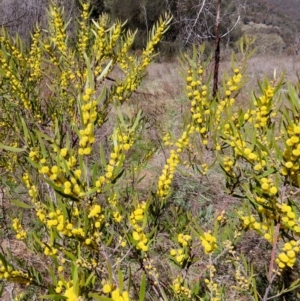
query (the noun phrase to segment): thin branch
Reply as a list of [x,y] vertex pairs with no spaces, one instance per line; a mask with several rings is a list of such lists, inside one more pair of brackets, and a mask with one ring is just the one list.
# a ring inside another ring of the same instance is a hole
[[231,29],[226,32],[226,33],[221,36],[221,38],[225,37],[226,36],[236,27],[239,22],[240,18],[240,15],[239,15],[237,20]]
[[198,12],[193,24],[189,33],[186,39],[186,41],[185,45],[187,44],[189,40],[193,30],[197,23],[201,13],[203,9],[206,2],[206,0],[203,0],[201,7]]
[[19,25],[21,23],[17,24],[7,25],[9,24],[13,22],[14,22],[18,21],[26,15],[26,11],[24,14],[17,18],[13,20],[10,20],[4,23],[0,24],[0,26],[9,27],[11,27]]

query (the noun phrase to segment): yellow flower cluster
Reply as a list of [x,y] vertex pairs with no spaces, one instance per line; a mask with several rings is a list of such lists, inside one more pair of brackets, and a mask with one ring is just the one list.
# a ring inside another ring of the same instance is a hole
[[38,195],[37,189],[35,185],[31,185],[28,191],[30,197],[32,198],[31,201],[36,204],[36,200]]
[[57,48],[62,54],[66,54],[67,50],[66,39],[66,33],[64,23],[60,12],[59,11],[58,7],[54,6],[50,8],[50,14],[51,18],[50,23],[51,24],[53,33],[51,37],[52,42],[54,43]]
[[186,148],[188,146],[189,142],[190,135],[195,131],[195,127],[190,125],[188,125],[187,128],[187,130],[183,132],[182,137],[177,140],[175,144],[177,148],[176,153],[177,151],[177,154],[181,153],[185,147]]
[[204,232],[203,235],[200,236],[201,243],[203,247],[206,254],[208,254],[214,252],[218,247],[217,243],[216,242],[216,237],[215,237],[208,232]]
[[48,215],[48,218],[46,224],[49,228],[55,227],[59,233],[66,236],[71,237],[72,235],[73,224],[66,220],[65,219],[61,210],[60,211],[59,209],[54,212],[50,212]]
[[300,218],[297,218],[296,214],[294,212],[292,207],[284,203],[281,205],[282,204],[277,204],[277,206],[281,214],[281,221],[283,225],[287,228],[292,230],[296,235],[300,235]]
[[148,239],[146,235],[141,227],[135,226],[135,231],[133,231],[132,236],[134,240],[135,240],[137,244],[136,243],[136,248],[137,250],[141,250],[145,252],[149,251],[148,250],[148,246],[147,245]]
[[94,259],[85,260],[84,258],[80,258],[76,260],[76,263],[77,265],[86,269],[92,270],[96,268],[98,266],[98,262]]
[[30,99],[26,97],[26,92],[25,92],[21,81],[15,73],[15,72],[10,66],[7,62],[7,60],[1,50],[0,52],[0,56],[1,68],[3,69],[4,73],[4,79],[8,81],[9,81],[12,91],[11,91],[18,101],[20,100],[23,105],[24,109],[31,109],[32,107],[32,103]]
[[81,55],[83,55],[88,45],[89,35],[89,28],[88,24],[89,10],[90,6],[89,3],[84,3],[82,4],[81,21],[79,22],[79,26],[78,45],[78,50]]
[[172,287],[174,291],[177,295],[182,296],[188,299],[191,299],[191,291],[187,286],[181,276],[179,276],[173,280]]
[[121,150],[126,151],[127,151],[131,148],[134,143],[134,138],[132,134],[126,130],[122,131],[118,129],[116,132],[116,136],[117,138],[118,144]]
[[[108,15],[104,14],[100,16],[99,22],[96,27],[95,34],[96,37],[93,44],[92,48],[95,55],[96,59],[99,63],[106,57],[105,49],[106,47],[106,35],[105,33],[107,24],[109,20]],[[97,76],[102,70],[102,69],[100,64],[96,67],[95,71],[96,71],[95,75]]]
[[113,216],[114,220],[118,223],[120,223],[123,218],[119,211],[119,209],[117,207],[118,202],[117,198],[117,194],[115,193],[110,197],[108,198],[108,202],[110,205],[113,211]]
[[16,233],[16,238],[19,240],[25,239],[27,235],[26,234],[26,233],[21,224],[18,218],[15,218],[13,221],[13,222],[12,226]]
[[188,69],[188,76],[186,79],[187,84],[186,86],[187,94],[191,102],[191,109],[190,109],[192,116],[193,122],[195,126],[195,130],[201,134],[202,138],[202,142],[205,146],[208,143],[207,138],[207,127],[209,122],[211,110],[210,109],[210,103],[208,99],[208,92],[206,84],[202,84],[202,78],[203,70],[201,65],[198,70],[194,70],[194,72],[190,69]]
[[169,132],[167,133],[163,136],[162,140],[165,146],[173,145],[171,141],[170,143],[171,139],[171,136]]
[[[243,212],[239,212],[240,218],[243,223],[243,226],[245,230],[251,229],[255,231],[260,235],[264,237],[265,239],[271,243],[273,242],[274,230],[274,220],[276,216],[274,215],[274,211],[265,209],[263,206],[261,206],[257,208],[259,212],[264,214],[262,221],[257,221],[253,215],[243,216]],[[259,201],[259,204],[260,203],[264,202],[265,206],[268,205],[263,201]],[[259,200],[264,199],[258,197]]]
[[117,288],[111,292],[111,297],[113,301],[130,301],[129,294],[127,291],[124,291],[122,292]]
[[274,93],[274,89],[273,87],[268,85],[263,91],[263,95],[258,98],[254,103],[255,107],[256,105],[256,110],[252,112],[252,120],[250,116],[249,121],[252,121],[253,118],[254,125],[256,128],[260,128],[265,129],[271,117],[275,117],[275,114],[270,114],[272,109],[273,109],[272,104],[273,97]]
[[102,214],[102,209],[100,205],[96,204],[94,205],[93,205],[89,213],[88,217],[89,219],[93,218],[94,227],[97,229],[99,229],[101,226],[105,218],[104,214]]
[[185,249],[184,248],[180,248],[178,249],[171,249],[170,251],[170,255],[174,257],[176,261],[179,265],[182,265],[184,261],[188,256],[185,252]]
[[223,159],[223,167],[226,172],[230,174],[234,175],[233,168],[235,163],[233,159],[232,158],[228,156],[224,156]]
[[160,197],[165,198],[168,194],[171,186],[172,180],[174,176],[175,170],[179,162],[179,157],[175,150],[171,150],[170,155],[171,156],[167,159],[167,163],[164,167],[162,174],[159,178],[157,191],[157,195]]
[[31,186],[29,175],[28,173],[24,173],[22,177],[23,180],[25,185],[29,190]]
[[223,225],[224,224],[225,224],[227,218],[226,216],[226,212],[227,211],[223,210],[217,215],[216,219],[219,223]]
[[66,165],[68,169],[74,168],[77,163],[77,159],[73,156],[68,156],[68,149],[63,147],[60,151],[55,145],[53,148],[54,152],[58,153],[58,156],[60,156],[60,166],[54,165],[49,167],[47,164],[47,159],[45,158],[40,159],[40,163],[41,165],[39,169],[39,173],[43,174],[50,178],[56,185],[62,188],[64,193],[68,195],[74,194],[78,196],[82,191],[82,187],[78,184],[82,173],[80,169],[76,169],[71,172],[72,176],[68,176],[67,179],[65,174],[69,173],[69,171],[65,173]]
[[222,294],[221,296],[221,291],[219,288],[218,283],[213,280],[213,279],[215,275],[216,269],[214,265],[209,265],[208,264],[207,269],[209,269],[209,277],[210,279],[207,278],[206,277],[205,282],[210,292],[211,297],[211,301],[221,301],[222,299],[221,300]]
[[154,285],[156,285],[158,284],[158,280],[159,274],[156,267],[153,264],[154,260],[146,257],[144,258],[143,259],[143,264],[147,272],[147,275],[152,277],[154,281]]
[[55,288],[56,293],[61,294],[63,290],[65,290],[63,294],[62,295],[67,298],[65,299],[68,301],[80,301],[81,299],[75,291],[75,289],[72,281],[71,281],[64,283],[64,282],[60,280],[57,285],[56,290]]
[[47,162],[46,158],[43,158],[40,160],[41,166],[39,170],[39,173],[42,174],[48,175],[50,170],[48,166],[46,165],[42,165],[44,164],[48,163]]
[[109,56],[113,50],[116,45],[117,41],[119,38],[121,34],[121,31],[122,27],[120,23],[116,23],[114,26],[112,31],[111,34],[109,42],[105,49],[107,57],[108,56]]
[[254,161],[257,160],[258,157],[252,149],[251,151],[251,149],[247,147],[242,150],[242,151],[245,158],[250,161]]
[[107,281],[103,280],[102,283],[103,287],[102,288],[103,293],[106,294],[110,294],[112,300],[115,301],[130,301],[129,294],[126,290],[122,292],[111,283]]
[[[60,91],[62,96],[66,96],[67,95],[66,91],[70,84],[70,80],[72,79],[74,75],[71,70],[65,70],[67,71],[62,71],[60,75],[60,83],[61,91]],[[70,107],[69,109],[71,110],[74,109]],[[69,106],[71,104],[70,102]]]
[[15,41],[11,40],[8,36],[7,37],[4,31],[2,31],[1,34],[0,38],[0,42],[5,49],[6,47],[7,53],[10,53],[13,59],[18,63],[18,67],[21,68],[26,68],[26,60],[22,52],[22,49],[20,49],[17,43],[17,38]]
[[230,141],[231,139],[230,144],[231,146],[234,150],[236,156],[240,156],[244,158],[253,165],[253,169],[257,171],[259,171],[263,169],[266,165],[266,160],[264,160],[264,157],[268,154],[264,151],[262,151],[259,156],[256,151],[247,146],[246,142],[241,139],[241,137],[236,137],[231,134]]
[[44,46],[45,50],[50,57],[50,62],[51,62],[53,66],[59,66],[59,62],[51,46],[50,41],[49,42],[45,42]]
[[128,132],[127,133],[123,133],[118,129],[113,133],[113,137],[112,138],[115,143],[113,152],[110,154],[110,158],[108,163],[106,167],[106,171],[105,176],[101,176],[96,180],[95,185],[95,186],[99,188],[100,192],[100,188],[104,183],[108,183],[113,179],[114,175],[114,170],[122,163],[123,163],[125,156],[125,152],[126,152],[131,148],[134,143],[133,134]]
[[31,149],[29,153],[29,158],[32,160],[36,162],[38,161],[40,155],[38,149]]
[[147,206],[145,202],[141,202],[143,203],[138,204],[137,208],[135,209],[133,213],[131,213],[130,218],[131,223],[134,227],[138,222],[142,222],[144,218],[145,211]]
[[45,245],[44,252],[45,255],[49,256],[56,255],[58,251],[58,249],[54,247],[49,245]]
[[[241,82],[242,76],[239,69],[237,68],[232,71],[234,71],[234,75],[227,81],[226,85],[225,98],[219,102],[215,115],[215,124],[218,126],[220,122],[221,118],[221,114],[225,112],[227,107],[228,108],[230,107],[235,103],[235,99],[231,96],[233,92],[239,89],[239,83]],[[231,119],[233,117],[231,116],[227,116]]]
[[230,144],[234,151],[236,155],[244,156],[243,155],[243,149],[247,147],[245,140],[244,142],[238,135],[237,137],[233,135],[230,139],[231,140]]
[[191,242],[191,236],[189,235],[185,235],[181,233],[177,236],[178,243],[184,247],[188,246]]
[[115,93],[115,97],[122,103],[127,100],[128,100],[131,93],[135,91],[138,86],[140,82],[140,78],[139,78],[137,73],[131,73],[133,72],[129,73],[128,73],[125,79],[120,83],[118,85],[116,88]]
[[107,281],[102,281],[102,285],[103,285],[102,289],[103,293],[108,294],[113,291],[114,286],[113,284]]
[[131,63],[133,62],[133,58],[132,56],[128,56],[128,52],[133,43],[135,37],[135,33],[129,32],[128,32],[126,37],[126,41],[124,41],[124,42],[118,56],[118,59],[117,59],[120,64],[120,66],[125,74],[128,75],[130,70]]
[[279,268],[282,269],[286,267],[293,267],[296,261],[296,257],[300,250],[299,245],[299,241],[296,241],[292,240],[286,243],[285,243],[281,253],[277,255],[276,262],[277,263]]
[[28,189],[29,196],[31,197],[31,202],[37,207],[39,206],[39,202],[38,204],[37,199],[38,195],[36,186],[31,184],[29,175],[28,173],[24,173],[22,177],[23,180],[27,189]]
[[77,181],[80,176],[81,172],[81,170],[75,170],[74,174],[75,174],[76,177],[75,178],[71,177],[70,181],[65,181],[64,184],[64,193],[69,195],[73,193],[73,194],[78,195],[80,195],[82,191],[82,190]]
[[149,65],[151,56],[153,55],[154,49],[155,47],[160,41],[164,32],[165,32],[167,26],[171,19],[167,20],[162,20],[160,17],[160,19],[156,25],[145,50],[143,50],[141,63],[138,69],[140,69],[137,71],[143,71]]
[[34,34],[32,39],[30,53],[29,52],[28,64],[30,72],[29,81],[34,82],[38,81],[41,79],[42,73],[41,67],[42,59],[42,53],[41,48],[39,45],[39,43],[41,35],[41,30],[37,30]]
[[4,265],[0,260],[0,279],[4,279],[12,282],[22,284],[29,285],[32,280],[27,273],[25,273],[19,270],[15,270],[12,266],[8,265]]
[[139,225],[139,223],[143,223],[146,207],[146,203],[142,203],[138,204],[137,208],[131,213],[130,218],[131,225],[132,225],[134,230],[132,234],[134,241],[135,239],[136,244],[136,248],[145,252],[149,250],[147,245],[148,239],[142,228]]
[[284,162],[283,161],[283,166],[281,170],[281,174],[285,176],[290,175],[291,179],[295,185],[299,186],[299,185],[297,176],[299,171],[300,143],[300,125],[292,124],[288,126],[287,134],[288,132],[288,137],[285,142],[286,143],[286,147],[283,154]]
[[250,216],[242,216],[241,218],[243,222],[243,226],[246,228],[254,227],[253,228],[255,229],[258,227],[254,226],[254,225],[256,221],[254,216],[252,215],[248,215]]
[[97,116],[97,103],[96,101],[92,99],[92,95],[94,92],[91,88],[87,88],[84,95],[82,97],[83,103],[81,107],[83,118],[83,126],[84,128],[79,131],[80,135],[79,147],[78,153],[81,155],[89,155],[92,151],[92,145],[95,141],[94,132],[94,124],[96,120]]
[[246,277],[242,275],[239,269],[237,269],[235,273],[235,280],[237,281],[238,287],[245,290],[249,290],[251,282]]
[[90,211],[88,217],[88,218],[99,217],[99,216],[101,212],[101,206],[97,204],[95,206],[94,204]]
[[261,178],[260,181],[262,190],[264,194],[268,194],[269,196],[273,196],[277,194],[278,192],[278,191],[277,187],[273,184],[273,180],[269,177],[270,178]]

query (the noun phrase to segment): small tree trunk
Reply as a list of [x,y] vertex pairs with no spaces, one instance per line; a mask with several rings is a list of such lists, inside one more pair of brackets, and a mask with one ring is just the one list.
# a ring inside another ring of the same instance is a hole
[[218,90],[218,78],[219,72],[220,52],[220,34],[219,30],[220,20],[220,13],[222,0],[218,0],[217,7],[216,19],[215,26],[215,44],[214,63],[214,71],[213,90],[213,97],[216,97]]

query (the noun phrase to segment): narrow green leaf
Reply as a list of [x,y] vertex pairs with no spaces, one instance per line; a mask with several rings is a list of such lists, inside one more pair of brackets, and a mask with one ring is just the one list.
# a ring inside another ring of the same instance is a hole
[[39,146],[41,150],[43,158],[46,158],[47,157],[47,153],[45,145],[40,132],[36,131],[36,135],[39,141]]
[[26,204],[20,201],[15,200],[11,200],[11,203],[15,205],[16,206],[26,209],[30,209],[34,208],[34,206]]
[[124,288],[124,283],[122,271],[119,269],[118,268],[118,273],[119,287],[120,291],[122,292]]
[[74,290],[77,295],[79,293],[79,289],[78,274],[78,266],[76,264],[72,264],[72,277]]
[[109,62],[98,77],[97,76],[97,81],[99,81],[106,77],[110,67],[113,61],[114,60],[110,60]]
[[21,120],[23,131],[24,136],[25,140],[26,144],[27,142],[29,137],[27,125],[26,125],[24,120],[22,117]]
[[91,65],[89,57],[84,52],[84,57],[86,62],[87,72],[87,76],[86,89],[89,88],[94,89],[94,77],[91,69]]
[[39,299],[47,299],[60,301],[61,300],[68,300],[68,298],[64,296],[55,294],[51,294],[47,295],[39,296]]
[[140,289],[139,294],[139,301],[143,301],[145,300],[146,288],[146,277],[145,273],[143,273],[141,281]]
[[110,235],[110,236],[106,242],[106,245],[108,248],[113,240],[114,236],[112,235]]
[[63,250],[63,253],[69,258],[73,261],[75,262],[76,260],[76,256],[70,252],[69,252],[65,250]]
[[85,288],[86,287],[88,286],[92,279],[95,275],[95,274],[93,271],[86,280],[84,284]]
[[57,278],[55,274],[56,274],[53,269],[51,265],[50,265],[48,270],[54,284],[58,283],[57,282]]
[[93,298],[97,300],[104,301],[112,301],[114,300],[108,297],[101,296],[97,294],[93,293],[91,293],[90,292],[89,297]]
[[6,271],[8,265],[5,257],[0,253],[0,260],[2,263]]
[[84,214],[84,232],[85,236],[87,235],[89,227],[89,222],[88,213],[85,209]]
[[0,286],[0,298],[2,295],[4,290],[4,286],[3,282]]
[[108,278],[110,284],[111,282],[112,284],[113,274],[111,264],[107,261],[107,268],[109,279]]
[[1,143],[0,144],[0,149],[2,149],[13,152],[17,153],[19,152],[23,152],[26,150],[24,149],[23,149],[15,147],[5,145]]
[[106,163],[104,151],[102,144],[100,144],[100,155],[101,163],[103,168],[106,168],[107,164]]

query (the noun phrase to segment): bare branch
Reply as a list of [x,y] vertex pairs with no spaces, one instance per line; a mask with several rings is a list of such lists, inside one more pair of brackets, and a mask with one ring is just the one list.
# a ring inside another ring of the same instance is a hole
[[240,15],[239,15],[237,20],[231,29],[226,32],[226,33],[221,36],[221,38],[225,37],[226,36],[236,27],[239,22],[240,18]]
[[187,37],[185,45],[186,44],[187,44],[189,40],[193,30],[195,27],[197,23],[201,13],[203,9],[205,4],[206,4],[206,0],[203,0],[201,7],[198,12],[196,17]]

